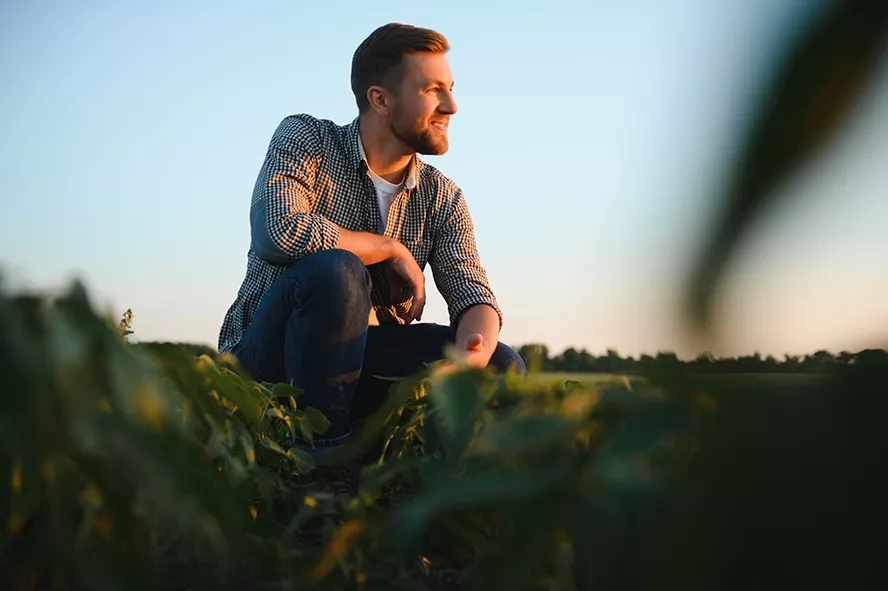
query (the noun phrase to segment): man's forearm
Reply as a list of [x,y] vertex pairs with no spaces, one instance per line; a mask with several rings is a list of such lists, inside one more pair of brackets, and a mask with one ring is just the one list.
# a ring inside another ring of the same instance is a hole
[[483,338],[483,347],[482,351],[485,365],[493,353],[499,341],[500,326],[499,317],[495,309],[485,304],[477,304],[467,309],[461,316],[458,323],[456,334],[456,344],[464,343],[471,334],[480,334]]
[[339,237],[335,248],[346,250],[358,256],[365,265],[371,265],[388,260],[396,254],[396,241],[392,238],[368,232],[361,232],[340,228]]

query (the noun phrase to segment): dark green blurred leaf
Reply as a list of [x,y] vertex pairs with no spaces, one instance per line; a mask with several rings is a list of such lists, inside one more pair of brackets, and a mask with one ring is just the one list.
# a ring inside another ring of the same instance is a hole
[[434,420],[438,428],[438,433],[450,457],[459,457],[468,445],[473,432],[475,419],[484,405],[482,386],[484,382],[484,373],[476,370],[462,370],[455,373],[437,376],[431,381],[428,387],[429,396],[432,403]]
[[850,0],[842,2],[827,3],[807,32],[787,51],[749,130],[719,214],[702,249],[689,283],[686,303],[690,318],[697,326],[704,326],[709,322],[712,295],[734,250],[755,219],[779,195],[774,188],[822,149],[848,115],[873,76],[886,47],[888,36],[888,3],[883,0]]
[[569,470],[569,461],[553,461],[531,472],[517,473],[488,471],[470,474],[461,478],[452,475],[448,481],[442,481],[409,504],[395,512],[391,521],[391,530],[401,551],[407,551],[416,547],[430,519],[442,512],[459,508],[483,506],[526,500],[532,497],[542,498],[544,492],[558,486]]
[[[537,578],[544,573],[545,553],[553,546],[552,537],[553,530],[558,527],[560,513],[564,512],[565,506],[554,499],[550,503],[534,502],[517,504],[512,515],[517,517],[512,521],[514,525],[503,539],[503,543],[496,547],[483,558],[469,588],[484,591],[488,589],[522,589],[528,587],[527,583],[529,579]],[[572,587],[552,586],[552,588],[568,590]]]
[[648,408],[636,410],[613,432],[610,440],[609,453],[616,454],[630,454],[651,449],[656,444],[666,438],[670,438],[685,433],[690,417],[687,409],[681,406],[664,403],[650,405]]
[[400,457],[395,457],[381,463],[371,465],[365,471],[362,478],[362,484],[365,489],[375,491],[380,489],[393,479],[402,473],[416,469],[426,464],[430,463],[437,464],[434,459],[426,458]]
[[550,415],[539,415],[529,417],[505,418],[486,426],[472,443],[466,453],[466,457],[483,456],[501,456],[522,454],[530,450],[543,448],[553,445],[565,445],[574,427],[560,418]]

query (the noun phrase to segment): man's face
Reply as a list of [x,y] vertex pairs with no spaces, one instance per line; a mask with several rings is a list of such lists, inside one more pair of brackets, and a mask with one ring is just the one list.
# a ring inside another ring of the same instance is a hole
[[453,80],[445,53],[418,52],[405,56],[400,87],[393,92],[394,102],[389,123],[392,133],[403,143],[411,149],[421,154],[436,155],[444,154],[448,148],[447,130],[450,117],[458,111],[452,94]]

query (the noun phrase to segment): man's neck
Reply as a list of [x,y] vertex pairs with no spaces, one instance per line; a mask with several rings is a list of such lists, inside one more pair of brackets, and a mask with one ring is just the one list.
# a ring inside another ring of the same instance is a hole
[[397,184],[402,181],[413,156],[413,153],[405,150],[405,146],[391,134],[389,130],[378,123],[376,119],[362,117],[359,121],[359,130],[361,142],[369,168],[378,176],[393,184]]

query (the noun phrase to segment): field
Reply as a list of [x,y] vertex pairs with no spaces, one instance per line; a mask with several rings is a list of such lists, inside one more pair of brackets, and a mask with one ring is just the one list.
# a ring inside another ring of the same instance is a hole
[[296,431],[309,438],[327,429],[324,415],[300,404],[300,392],[286,385],[251,382],[230,357],[196,352],[172,343],[127,344],[124,331],[96,315],[81,289],[50,303],[24,297],[0,299],[0,377],[9,396],[0,398],[4,522],[0,568],[4,589],[451,589],[727,589],[760,586],[761,566],[778,561],[785,568],[768,579],[784,589],[824,582],[847,588],[849,571],[878,575],[846,541],[862,539],[875,557],[880,544],[869,525],[882,508],[878,491],[885,450],[881,442],[888,354],[867,351],[829,375],[699,375],[673,370],[626,379],[606,374],[536,374],[527,379],[464,369],[452,374],[433,368],[393,387],[388,407],[362,427],[360,440],[334,466],[316,466],[311,456],[286,445]]
[[[777,392],[801,391],[824,380],[824,375],[813,373],[714,373],[693,375],[695,380],[710,387],[717,388],[765,389]],[[529,375],[529,380],[545,384],[557,382],[574,381],[589,387],[593,387],[608,384],[615,384],[635,386],[642,386],[648,382],[643,376],[586,372],[542,372]]]
[[620,382],[627,378],[630,382],[636,382],[644,379],[639,376],[625,376],[618,374],[601,373],[565,372],[541,372],[537,374],[531,374],[530,379],[538,379],[543,382],[568,381],[577,381],[589,386],[593,386],[601,383]]

